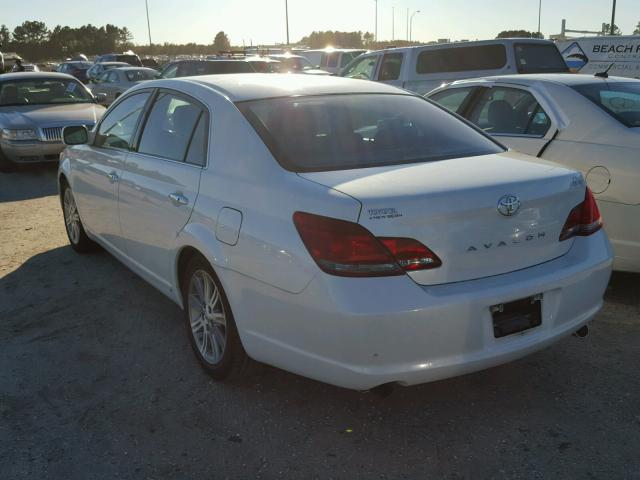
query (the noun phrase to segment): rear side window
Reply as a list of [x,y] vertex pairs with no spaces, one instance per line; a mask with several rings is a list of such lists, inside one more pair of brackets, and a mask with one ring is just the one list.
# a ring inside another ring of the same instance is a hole
[[468,87],[464,88],[454,88],[440,92],[430,96],[429,98],[447,109],[458,114],[461,114],[461,108],[469,96],[473,89],[473,87]]
[[140,140],[138,151],[145,154],[166,158],[177,161],[184,161],[196,126],[203,112],[200,106],[182,97],[163,92],[159,94],[151,110]]
[[625,126],[630,127],[640,127],[640,82],[599,82],[592,84],[580,85],[571,87],[576,91],[591,101]]
[[333,52],[328,54],[327,55],[327,61],[326,66],[329,68],[333,68],[337,67],[340,54],[339,52]]
[[194,165],[203,166],[206,164],[206,155],[208,124],[207,116],[204,112],[200,117],[192,138],[186,158],[186,162]]
[[503,68],[506,64],[506,49],[504,45],[499,44],[481,46],[442,48],[425,50],[418,55],[416,70],[417,74],[429,74],[451,72],[482,70],[494,70]]
[[490,139],[444,110],[417,96],[385,94],[359,94],[298,97],[262,100],[238,103],[238,107],[255,129],[277,160],[285,168],[296,172],[339,170],[424,162],[502,152],[502,148]]
[[557,47],[551,44],[532,44],[523,43],[514,45],[517,68],[519,73],[560,73],[567,72],[568,68],[564,60]]
[[149,92],[144,92],[132,95],[121,101],[114,109],[107,113],[101,122],[96,135],[94,145],[98,147],[125,149],[130,149],[132,144],[132,139],[138,124],[140,116],[149,97]]
[[551,120],[532,94],[525,90],[505,87],[486,88],[475,104],[469,116],[470,120],[488,133],[493,134],[539,136],[544,136],[551,126]]
[[399,79],[402,63],[403,57],[403,53],[393,53],[391,54],[385,54],[383,57],[378,77],[378,81],[390,81]]

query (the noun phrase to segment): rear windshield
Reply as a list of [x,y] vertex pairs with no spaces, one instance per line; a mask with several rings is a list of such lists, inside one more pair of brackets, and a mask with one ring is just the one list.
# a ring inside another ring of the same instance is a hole
[[452,72],[482,70],[493,70],[503,68],[506,64],[506,50],[503,44],[481,45],[480,46],[441,48],[426,50],[422,51],[418,56],[416,67],[417,74],[429,74],[445,72]]
[[532,44],[523,43],[514,45],[518,72],[521,73],[558,73],[567,72],[568,68],[556,45],[546,44]]
[[300,172],[338,170],[415,163],[502,152],[503,148],[486,136],[441,108],[418,96],[393,94],[355,94],[280,98],[237,103],[238,107],[255,129],[280,164],[288,170]]
[[142,64],[138,56],[137,55],[119,54],[115,56],[114,61],[123,62],[127,63],[134,66],[142,66]]
[[640,127],[640,82],[616,82],[614,83],[604,82],[574,86],[573,89],[594,103],[621,123],[628,127]]
[[69,79],[62,77],[54,78],[35,78],[7,81],[0,82],[0,106],[37,105],[79,103],[93,103],[93,98],[84,86],[74,79]]

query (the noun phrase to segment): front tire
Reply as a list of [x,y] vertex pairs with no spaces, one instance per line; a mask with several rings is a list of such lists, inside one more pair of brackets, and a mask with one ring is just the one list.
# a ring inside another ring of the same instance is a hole
[[192,348],[202,368],[212,377],[217,380],[232,380],[246,376],[253,362],[247,355],[242,345],[228,300],[218,278],[210,265],[203,257],[196,255],[189,262],[184,273],[182,285],[185,324]]
[[97,248],[97,244],[87,236],[80,217],[71,188],[65,183],[62,189],[62,203],[63,213],[67,235],[72,248],[79,253],[86,253],[95,251]]

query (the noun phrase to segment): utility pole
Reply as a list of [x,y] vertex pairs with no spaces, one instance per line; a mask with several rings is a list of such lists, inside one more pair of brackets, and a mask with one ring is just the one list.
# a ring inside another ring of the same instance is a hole
[[409,41],[409,8],[407,8],[406,17],[406,40]]
[[378,0],[374,0],[375,4],[375,32],[374,37],[376,43],[378,40],[378,14],[377,12]]
[[395,23],[394,16],[394,8],[392,5],[392,37],[391,39],[393,43],[395,35],[394,32]]
[[541,27],[541,12],[542,0],[539,0],[539,4],[538,21],[538,28],[537,30],[538,36],[540,39]]
[[286,44],[289,45],[289,31],[288,12],[288,0],[285,0],[285,9],[286,29]]
[[412,39],[412,26],[413,18],[416,14],[420,13],[420,10],[417,10],[411,15],[409,25],[409,41],[413,40]]
[[610,35],[614,35],[615,31],[615,24],[616,4],[616,0],[613,0],[612,15],[610,27]]
[[151,50],[152,44],[151,34],[150,27],[149,13],[148,4],[148,0],[145,0],[146,13],[147,19],[148,28],[149,44]]

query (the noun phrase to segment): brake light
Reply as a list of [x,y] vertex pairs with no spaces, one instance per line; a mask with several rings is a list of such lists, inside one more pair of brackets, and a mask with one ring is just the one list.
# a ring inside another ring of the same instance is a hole
[[302,240],[313,259],[322,270],[332,275],[354,277],[400,276],[406,271],[411,271],[440,266],[441,262],[433,252],[416,240],[401,238],[376,238],[367,229],[356,223],[303,212],[296,212],[293,216],[293,220]]
[[603,224],[601,216],[593,194],[590,189],[586,186],[584,201],[572,209],[560,234],[559,240],[563,241],[576,236],[588,236],[596,232],[602,228]]

